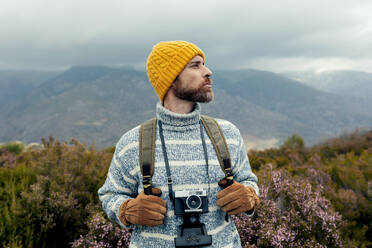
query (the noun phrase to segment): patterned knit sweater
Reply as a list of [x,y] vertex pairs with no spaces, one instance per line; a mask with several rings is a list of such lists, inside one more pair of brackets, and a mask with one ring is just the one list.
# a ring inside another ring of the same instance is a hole
[[[192,112],[187,114],[178,114],[165,109],[159,101],[156,107],[156,117],[163,123],[163,131],[173,184],[173,191],[196,189],[205,189],[208,193],[208,199],[209,213],[201,214],[200,221],[205,224],[208,234],[212,236],[212,247],[241,247],[240,238],[231,216],[228,222],[225,221],[225,213],[216,204],[217,199],[216,195],[221,189],[217,184],[220,179],[224,178],[224,174],[220,166],[212,144],[205,130],[203,132],[207,147],[209,165],[207,169],[200,133],[200,104],[196,104]],[[127,199],[135,198],[143,189],[141,172],[139,164],[138,149],[139,125],[123,135],[117,144],[105,183],[98,191],[104,210],[112,221],[115,221],[125,228],[134,228],[132,235],[130,247],[174,247],[174,239],[177,235],[178,227],[183,221],[181,217],[175,215],[173,203],[169,198],[164,159],[159,134],[159,129],[157,126],[155,152],[155,167],[152,179],[152,185],[162,190],[161,198],[167,202],[167,212],[162,225],[155,227],[150,227],[138,225],[124,226],[120,221],[118,217],[120,205]],[[258,196],[257,177],[252,173],[243,140],[238,129],[228,121],[216,119],[220,126],[225,136],[231,157],[234,180],[244,185],[253,187]]]

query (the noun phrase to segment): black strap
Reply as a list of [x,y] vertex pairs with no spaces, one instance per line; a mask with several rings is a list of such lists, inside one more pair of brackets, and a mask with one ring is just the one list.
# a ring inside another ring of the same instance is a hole
[[169,162],[167,154],[166,149],[163,132],[161,120],[158,121],[159,127],[159,133],[161,141],[163,154],[164,155],[164,159],[167,175],[167,181],[169,192],[169,196],[172,201],[174,200],[174,196],[172,186],[173,180],[172,182],[171,174],[169,166]]
[[209,169],[209,165],[207,149],[205,140],[203,132],[203,128],[202,121],[198,122],[200,123],[200,134],[202,142],[204,153],[206,164],[206,168],[208,184],[208,195],[210,195],[210,186]]
[[[162,124],[160,120],[158,121],[159,127],[159,133],[161,141],[164,159],[167,175],[167,181],[169,192],[170,199],[173,201],[174,199],[173,189],[172,187],[173,181],[172,181],[170,169],[169,162],[166,150],[165,142],[163,133]],[[203,126],[201,120],[200,123],[200,134],[202,142],[203,148],[206,164],[207,175],[208,185],[210,180],[209,177],[209,171],[208,156],[207,149],[203,132]],[[210,192],[210,188],[208,188],[208,193]]]

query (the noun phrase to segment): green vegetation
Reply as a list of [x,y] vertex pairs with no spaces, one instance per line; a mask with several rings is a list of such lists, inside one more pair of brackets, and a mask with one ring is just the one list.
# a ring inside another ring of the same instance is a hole
[[[258,228],[269,228],[272,222],[264,220],[275,214],[285,214],[281,223],[289,223],[294,228],[311,228],[312,232],[287,230],[291,234],[284,242],[311,242],[333,246],[339,242],[346,247],[371,247],[372,240],[372,131],[363,133],[358,132],[340,137],[312,147],[306,147],[301,136],[293,135],[279,148],[273,148],[262,151],[251,150],[248,154],[252,168],[259,178],[262,188],[266,190],[261,197],[267,197],[263,201],[261,213],[252,219],[257,227],[253,235],[253,230],[244,231],[245,222],[237,220],[243,244],[254,244],[258,247],[276,246]],[[42,147],[25,145],[20,143],[11,143],[0,145],[0,247],[68,247],[81,236],[90,237],[75,243],[75,248],[95,238],[92,221],[99,222],[100,233],[104,233],[109,222],[102,218],[102,209],[97,196],[97,190],[103,184],[115,147],[103,149],[88,147],[74,139],[69,143],[61,143],[51,137],[47,140],[42,139]],[[311,201],[310,209],[329,207],[323,210],[329,220],[326,228],[336,230],[342,237],[332,237],[316,231],[323,219],[307,209],[305,214],[304,208],[308,196]],[[123,236],[114,226],[110,226],[110,240],[119,240],[113,233]],[[309,220],[299,223],[296,218],[302,218],[301,214]],[[285,178],[286,183],[279,184],[276,178]],[[301,185],[307,186],[308,193],[300,190]],[[341,217],[332,223],[332,216]],[[287,244],[276,240],[278,246]],[[315,202],[319,197],[319,207]]]
[[368,247],[372,246],[372,131],[362,133],[357,131],[350,135],[346,135],[309,148],[306,148],[301,137],[294,135],[287,140],[280,148],[274,148],[261,151],[250,151],[248,155],[250,159],[252,167],[255,171],[260,179],[266,179],[265,168],[269,166],[273,171],[278,170],[283,170],[287,171],[295,178],[299,177],[310,181],[313,186],[320,189],[325,197],[330,200],[334,209],[342,215],[343,225],[341,228],[347,247]]
[[68,144],[62,144],[51,137],[47,140],[42,139],[43,149],[29,149],[17,154],[14,160],[9,154],[19,151],[12,146],[6,145],[1,149],[0,158],[7,157],[8,161],[3,161],[0,171],[0,234],[1,246],[20,247],[64,247],[87,231],[86,220],[91,214],[100,208],[97,192],[98,188],[103,184],[112,155],[112,149],[100,150],[93,147],[88,148],[74,139]]

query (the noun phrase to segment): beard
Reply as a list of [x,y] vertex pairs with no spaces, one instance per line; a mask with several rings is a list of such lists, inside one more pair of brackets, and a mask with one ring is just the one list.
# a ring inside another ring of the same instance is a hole
[[174,83],[173,85],[174,89],[174,95],[180,99],[192,102],[196,102],[205,103],[209,102],[213,100],[214,96],[212,89],[213,88],[205,88],[204,89],[203,84],[199,87],[195,89],[187,89],[183,87],[182,88],[181,82],[178,78]]

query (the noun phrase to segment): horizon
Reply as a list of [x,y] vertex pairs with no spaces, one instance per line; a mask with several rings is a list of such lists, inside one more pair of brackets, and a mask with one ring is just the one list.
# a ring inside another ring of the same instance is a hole
[[[129,65],[116,65],[94,64],[78,64],[70,66],[57,68],[0,68],[0,72],[15,72],[19,71],[26,72],[30,72],[34,71],[41,72],[64,72],[74,68],[85,67],[105,67],[111,69],[130,69],[141,72],[146,72],[146,68],[140,68]],[[247,71],[251,70],[255,71],[270,72],[281,75],[285,75],[287,73],[293,73],[297,72],[302,73],[308,73],[319,74],[333,72],[358,72],[363,73],[372,74],[372,72],[354,69],[345,69],[323,70],[314,70],[310,69],[304,70],[293,70],[278,72],[273,71],[265,69],[247,68],[233,68],[223,69],[219,68],[215,69],[211,68],[212,70],[219,71],[231,71],[229,72],[238,71]]]

